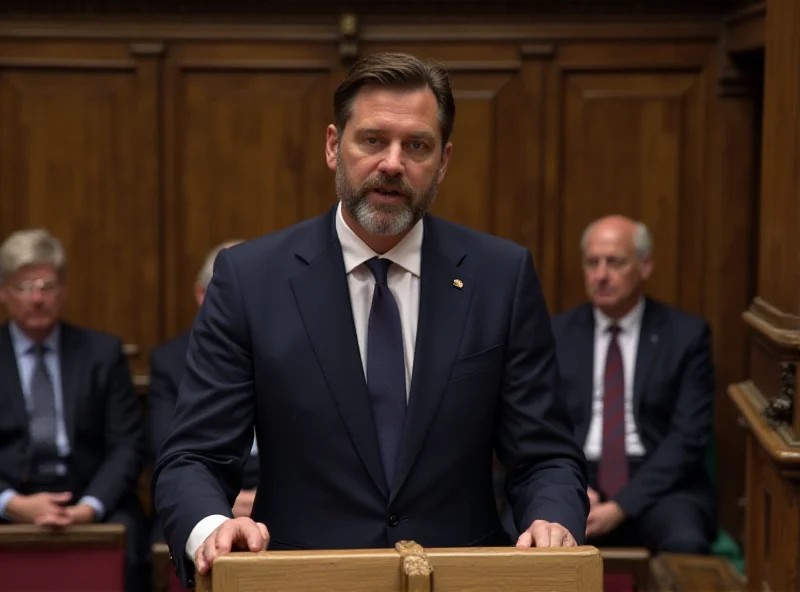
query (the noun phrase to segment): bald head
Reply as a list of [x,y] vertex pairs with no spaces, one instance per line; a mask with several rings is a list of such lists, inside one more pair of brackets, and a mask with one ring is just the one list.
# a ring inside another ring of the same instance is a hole
[[223,250],[244,242],[243,239],[233,239],[224,242],[214,247],[207,255],[201,268],[198,273],[194,288],[195,299],[200,307],[204,300],[206,291],[213,275],[214,263],[219,252]]
[[584,232],[581,242],[583,265],[587,294],[594,305],[611,317],[617,319],[622,317],[633,308],[644,292],[644,284],[652,272],[652,241],[645,225],[623,216],[614,215],[601,218],[590,224]]
[[630,241],[639,259],[643,261],[652,255],[652,240],[648,229],[643,223],[635,221],[627,217],[619,215],[613,215],[601,218],[591,223],[585,230],[581,239],[581,250],[585,252],[587,243],[591,235],[595,232],[601,233],[606,232],[618,233],[626,239]]

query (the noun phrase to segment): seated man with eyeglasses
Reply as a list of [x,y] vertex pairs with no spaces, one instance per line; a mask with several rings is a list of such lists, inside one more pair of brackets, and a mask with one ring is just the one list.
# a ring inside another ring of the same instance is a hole
[[120,340],[114,336],[69,325],[58,319],[67,295],[65,251],[59,241],[43,229],[16,231],[0,246],[0,300],[11,319],[0,327],[0,440],[0,522],[30,523],[57,528],[96,522],[122,523],[126,528],[126,590],[145,590],[147,585],[147,543],[143,513],[136,497],[136,483],[143,463],[144,423]]

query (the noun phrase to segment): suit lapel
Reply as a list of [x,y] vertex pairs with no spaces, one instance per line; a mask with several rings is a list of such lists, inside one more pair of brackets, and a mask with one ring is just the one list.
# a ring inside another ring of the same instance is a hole
[[[440,227],[432,217],[426,216],[422,252],[420,287],[420,304],[413,373],[408,406],[400,447],[395,478],[392,488],[392,499],[396,496],[408,474],[423,444],[431,424],[440,406],[452,366],[456,359],[470,304],[474,282],[472,277],[458,268],[466,253],[440,235]],[[454,280],[461,280],[461,288],[456,287]]]
[[634,403],[634,416],[638,419],[642,396],[649,374],[649,368],[656,355],[661,339],[661,319],[657,305],[648,298],[645,303],[637,351],[633,393]]
[[61,329],[59,348],[59,361],[61,376],[61,385],[64,419],[69,443],[74,443],[75,421],[75,415],[78,399],[80,395],[80,377],[84,374],[81,367],[85,360],[81,353],[79,334],[75,328],[63,323]]
[[26,406],[14,348],[11,339],[8,323],[5,323],[0,330],[0,383],[2,391],[6,396],[6,403],[10,412],[27,431],[28,421]]
[[353,442],[377,487],[388,497],[388,490],[380,456],[377,436],[371,411],[352,312],[341,246],[336,237],[333,214],[322,217],[318,226],[311,228],[306,242],[297,250],[297,255],[306,265],[304,270],[292,277],[290,281],[302,319],[338,410]]
[[581,398],[582,412],[580,427],[580,433],[576,434],[581,445],[585,442],[592,417],[592,408],[594,396],[594,377],[595,373],[594,362],[595,324],[591,305],[586,305],[581,311],[578,318],[579,327],[574,345],[575,349],[569,354],[575,358],[574,368],[581,369],[588,369],[588,371],[579,372],[576,380],[579,388],[578,392]]

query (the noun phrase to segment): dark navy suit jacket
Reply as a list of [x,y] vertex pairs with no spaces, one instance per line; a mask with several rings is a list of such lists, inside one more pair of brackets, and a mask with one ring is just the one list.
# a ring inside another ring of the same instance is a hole
[[[190,333],[186,332],[164,343],[151,351],[149,364],[150,378],[148,397],[148,415],[150,431],[150,451],[153,458],[157,458],[159,449],[168,436],[178,394],[179,386],[186,367],[186,353],[188,348]],[[242,483],[244,489],[257,488],[259,475],[258,455],[249,455],[244,465]]]
[[[688,494],[711,522],[715,513],[714,492],[704,464],[709,440],[713,427],[713,406],[715,382],[708,324],[702,319],[651,299],[647,299],[642,319],[633,385],[633,409],[635,422],[646,452],[641,467],[615,499],[628,517],[634,519],[649,509],[663,496],[678,491]],[[594,316],[592,306],[588,303],[553,317],[553,324],[562,379],[562,396],[566,400],[575,430],[576,440],[581,446],[586,441],[592,412],[594,352]]]
[[526,529],[535,518],[560,523],[582,542],[588,510],[585,460],[558,392],[558,371],[549,316],[529,251],[517,245],[426,215],[422,254],[419,320],[410,397],[394,483],[386,485],[354,325],[341,247],[334,226],[335,207],[328,214],[221,252],[203,305],[195,319],[173,425],[154,472],[154,500],[179,571],[188,580],[193,567],[183,551],[190,532],[201,519],[212,514],[231,515],[230,506],[239,488],[240,469],[256,425],[262,472],[252,517],[266,524],[271,534],[270,549],[380,548],[408,538],[430,548],[511,544],[498,518],[492,483],[493,449],[508,470],[507,491],[518,528]]

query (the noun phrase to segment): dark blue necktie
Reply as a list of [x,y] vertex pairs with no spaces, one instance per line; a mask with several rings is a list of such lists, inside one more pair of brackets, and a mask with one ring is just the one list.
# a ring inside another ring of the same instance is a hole
[[365,262],[375,278],[375,286],[369,320],[367,342],[367,384],[384,470],[389,486],[391,486],[394,474],[395,462],[407,406],[406,391],[405,365],[400,316],[397,304],[387,284],[388,269],[392,262],[387,259],[374,258]]

